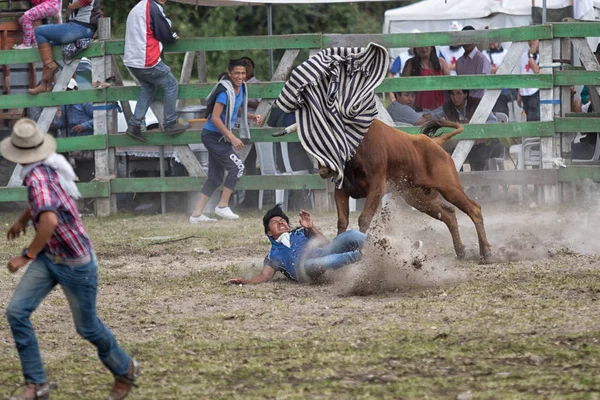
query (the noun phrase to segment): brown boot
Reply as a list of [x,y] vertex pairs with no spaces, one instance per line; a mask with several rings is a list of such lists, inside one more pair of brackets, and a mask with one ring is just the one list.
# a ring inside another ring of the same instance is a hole
[[50,389],[57,389],[57,384],[53,382],[51,383],[36,384],[30,383],[26,383],[23,391],[20,395],[11,397],[10,400],[48,400],[50,397]]
[[54,77],[59,67],[53,59],[52,54],[52,48],[49,43],[42,43],[38,48],[43,64],[42,79],[39,85],[32,89],[28,89],[28,93],[34,95],[41,93],[48,92],[52,92],[52,85]]
[[125,399],[133,387],[138,387],[135,383],[139,377],[141,373],[141,369],[139,364],[136,360],[132,359],[129,370],[127,374],[122,376],[116,376],[115,381],[112,388],[110,393],[106,400],[120,400]]

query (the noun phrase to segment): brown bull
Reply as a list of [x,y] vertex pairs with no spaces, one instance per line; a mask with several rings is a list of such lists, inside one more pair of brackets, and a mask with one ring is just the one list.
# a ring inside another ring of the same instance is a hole
[[[465,252],[460,236],[454,208],[442,202],[439,195],[468,215],[475,225],[478,236],[481,260],[491,257],[490,247],[487,240],[480,205],[465,194],[462,187],[452,157],[440,147],[454,136],[462,132],[462,126],[452,122],[433,122],[428,125],[424,132],[433,136],[440,127],[454,127],[454,131],[439,137],[431,138],[425,135],[411,135],[393,128],[376,119],[365,135],[354,156],[345,168],[343,188],[334,190],[338,216],[338,234],[346,231],[349,221],[349,196],[356,198],[366,198],[366,204],[359,218],[359,227],[362,232],[367,231],[389,183],[390,189],[400,194],[409,205],[422,212],[445,223],[451,234],[455,250],[458,258],[464,258]],[[322,178],[330,178],[334,172],[322,166],[319,171]]]

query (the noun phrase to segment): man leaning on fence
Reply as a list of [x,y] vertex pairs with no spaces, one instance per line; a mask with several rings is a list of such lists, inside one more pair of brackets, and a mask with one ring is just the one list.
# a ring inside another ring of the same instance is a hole
[[136,140],[146,142],[140,129],[147,111],[154,100],[158,87],[163,88],[164,120],[163,128],[166,133],[170,135],[180,134],[192,126],[178,121],[176,110],[176,102],[178,94],[178,83],[170,69],[161,59],[160,55],[164,44],[172,44],[180,37],[171,29],[171,22],[164,13],[162,6],[168,0],[141,0],[129,13],[126,24],[125,43],[123,62],[138,81],[141,88],[134,113],[129,123],[126,134]]
[[0,143],[0,147],[3,157],[22,166],[22,177],[28,193],[28,207],[7,232],[7,239],[13,240],[24,234],[31,220],[35,233],[32,241],[19,255],[10,259],[7,266],[12,274],[30,263],[5,310],[19,355],[25,383],[22,393],[11,400],[48,399],[50,390],[54,386],[48,382],[30,316],[55,286],[59,285],[68,299],[77,332],[97,348],[99,358],[115,377],[115,381],[107,400],[120,400],[126,397],[140,374],[140,366],[118,344],[112,333],[97,316],[96,301],[98,286],[98,265],[92,244],[79,216],[75,200],[81,196],[74,181],[75,174],[71,166],[62,155],[56,154],[56,141],[51,135],[42,132],[34,121],[24,118],[17,121],[10,136]]

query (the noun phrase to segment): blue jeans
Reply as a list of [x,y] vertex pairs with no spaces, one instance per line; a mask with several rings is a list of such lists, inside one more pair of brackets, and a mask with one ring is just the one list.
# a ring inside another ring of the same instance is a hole
[[118,345],[112,333],[96,315],[96,299],[98,279],[98,267],[95,254],[89,263],[78,266],[72,266],[64,264],[54,264],[47,256],[40,254],[27,269],[14,293],[10,303],[7,308],[6,313],[20,358],[23,374],[26,382],[39,384],[47,381],[46,376],[33,327],[30,321],[30,315],[57,284],[61,286],[69,303],[77,332],[97,347],[99,358],[108,369],[116,376],[126,375],[132,359]]
[[76,23],[70,22],[71,23],[59,24],[43,25],[36,28],[34,32],[38,45],[44,43],[50,42],[51,45],[64,44],[72,43],[81,38],[92,38],[95,32],[94,30]]
[[314,251],[304,262],[304,266],[306,273],[310,275],[330,269],[336,269],[358,261],[362,258],[359,250],[363,247],[367,237],[366,234],[356,230],[350,230],[340,234],[333,239],[330,244],[321,249]]
[[177,122],[176,106],[176,102],[178,94],[178,82],[171,72],[171,69],[161,61],[152,68],[138,68],[128,67],[130,71],[139,81],[141,88],[137,101],[134,114],[130,121],[130,125],[141,126],[145,116],[155,97],[157,91],[157,87],[163,88],[164,122],[163,127],[167,127]]

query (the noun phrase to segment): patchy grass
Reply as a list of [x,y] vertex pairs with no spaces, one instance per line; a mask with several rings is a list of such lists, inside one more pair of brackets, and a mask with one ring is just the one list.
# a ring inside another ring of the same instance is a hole
[[[210,225],[189,225],[185,215],[147,216],[122,215],[85,221],[100,259],[101,281],[98,298],[99,314],[128,352],[136,349],[144,372],[131,399],[452,399],[469,389],[476,399],[600,399],[600,332],[598,256],[556,251],[549,258],[484,265],[455,261],[447,246],[437,255],[465,275],[450,287],[404,288],[363,296],[346,295],[336,284],[323,286],[293,284],[279,278],[273,283],[250,287],[224,286],[226,278],[259,272],[268,247],[258,212],[236,221],[224,221]],[[94,348],[75,334],[65,297],[56,289],[33,316],[49,377],[61,384],[52,399],[103,398],[113,379],[96,358]],[[22,381],[19,363],[6,320],[0,318],[0,399],[10,394]],[[0,306],[4,311],[21,273],[14,276],[0,269]],[[16,253],[31,239],[30,235],[16,243],[0,243],[2,260]],[[334,234],[334,216],[330,214],[318,218],[328,235]],[[172,243],[149,245],[169,239],[197,236]],[[1,225],[10,223],[13,216],[0,216]]]

